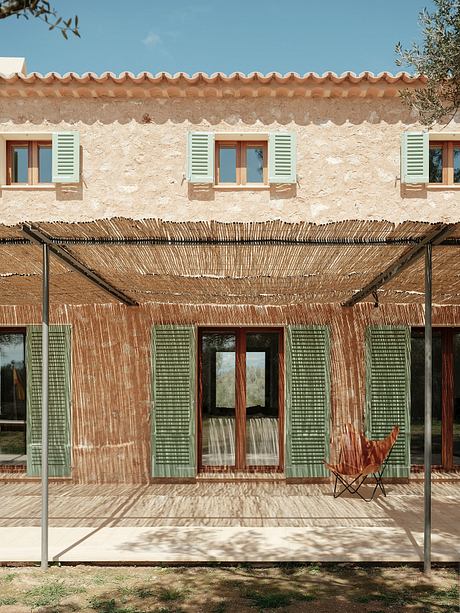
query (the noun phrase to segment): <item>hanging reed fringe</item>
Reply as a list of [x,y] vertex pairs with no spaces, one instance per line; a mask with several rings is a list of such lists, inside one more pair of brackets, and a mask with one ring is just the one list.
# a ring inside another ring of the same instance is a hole
[[[282,306],[183,304],[161,304],[147,303],[134,308],[118,304],[60,305],[55,303],[51,294],[50,320],[52,324],[70,324],[72,328],[72,477],[76,483],[145,483],[149,481],[151,465],[150,419],[151,403],[151,334],[153,324],[190,324],[204,326],[281,326],[291,324],[321,324],[329,326],[331,335],[332,429],[336,433],[343,423],[351,422],[358,428],[362,425],[365,395],[364,358],[364,336],[367,325],[424,325],[424,305],[385,305],[375,308],[372,303],[359,304],[350,309],[330,304],[293,304]],[[0,326],[21,326],[40,322],[41,308],[37,305],[0,306]],[[460,306],[433,308],[433,325],[460,325]]]

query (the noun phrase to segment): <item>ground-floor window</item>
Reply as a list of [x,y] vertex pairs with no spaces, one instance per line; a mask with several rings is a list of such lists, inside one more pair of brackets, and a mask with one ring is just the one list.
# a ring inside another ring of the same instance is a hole
[[26,465],[26,382],[25,359],[25,330],[8,330],[2,329],[0,333],[0,366],[1,370],[0,381],[0,464],[7,465]]
[[282,464],[282,434],[283,388],[282,380],[284,364],[283,357],[283,333],[281,329],[253,329],[234,328],[221,330],[200,330],[199,381],[199,466],[203,471],[228,469],[241,470],[279,470]]
[[[460,329],[452,328],[433,328],[433,373],[432,406],[433,431],[432,462],[434,466],[449,470],[456,466],[460,465]],[[424,461],[424,329],[413,328],[412,332],[411,345],[411,461],[412,465],[423,465]]]

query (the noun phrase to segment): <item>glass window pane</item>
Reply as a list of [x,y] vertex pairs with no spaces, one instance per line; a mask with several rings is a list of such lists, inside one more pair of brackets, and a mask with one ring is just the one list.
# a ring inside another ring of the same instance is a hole
[[231,147],[219,147],[219,183],[236,183],[236,161],[237,155],[235,146]]
[[429,183],[442,183],[443,153],[443,149],[440,145],[439,147],[430,147],[429,152]]
[[263,183],[264,181],[263,173],[264,165],[264,151],[263,147],[257,146],[248,146],[246,150],[247,179],[247,183]]
[[235,466],[235,405],[236,367],[236,339],[235,334],[221,333],[204,333],[202,338],[202,466]]
[[1,332],[0,337],[0,367],[1,371],[0,380],[0,464],[26,464],[26,384],[24,354],[24,334]]
[[278,399],[279,387],[278,344],[278,333],[261,332],[246,334],[246,461],[248,466],[277,466],[279,462],[279,410]]
[[29,157],[28,146],[13,146],[12,151],[12,183],[28,183],[28,177]]
[[39,183],[52,183],[52,148],[49,146],[39,146],[38,151],[39,177]]
[[454,407],[453,430],[453,461],[454,465],[460,465],[460,333],[454,334]]
[[454,149],[454,183],[460,183],[460,146],[455,146]]
[[[425,368],[424,356],[425,352],[424,330],[413,330],[411,341],[411,464],[418,465],[424,465],[424,390]],[[441,334],[439,330],[433,330],[433,349],[432,353],[433,359],[432,414],[432,463],[438,465],[442,462],[441,426],[442,412],[442,345]]]

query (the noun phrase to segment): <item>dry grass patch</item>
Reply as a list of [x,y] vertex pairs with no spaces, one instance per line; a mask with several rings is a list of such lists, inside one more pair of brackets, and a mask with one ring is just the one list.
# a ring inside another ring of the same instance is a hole
[[51,568],[45,573],[37,568],[0,569],[0,613],[160,613],[252,613],[275,612],[296,613],[301,612],[328,613],[339,609],[341,613],[364,612],[460,613],[458,573],[455,569],[435,569],[431,578],[427,578],[416,568],[401,566],[388,568],[376,567],[362,567],[350,564],[332,565],[315,564],[299,565],[292,564],[275,567],[253,567],[246,565],[234,567],[97,567],[83,566]]

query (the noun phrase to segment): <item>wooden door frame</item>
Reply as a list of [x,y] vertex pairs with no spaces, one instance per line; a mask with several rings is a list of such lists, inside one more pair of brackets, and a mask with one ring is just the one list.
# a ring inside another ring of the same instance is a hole
[[[285,428],[284,424],[285,416],[285,365],[284,354],[285,333],[283,327],[244,326],[228,327],[206,327],[198,327],[197,376],[197,471],[203,473],[262,472],[284,472],[284,436]],[[235,351],[236,355],[235,408],[235,466],[202,466],[202,428],[203,424],[202,413],[203,390],[202,369],[202,336],[206,333],[235,333],[236,343]],[[245,383],[246,371],[246,334],[251,333],[260,333],[263,332],[278,333],[278,425],[279,447],[279,464],[275,466],[246,466],[246,387]]]
[[[433,326],[433,331],[441,332],[441,359],[442,363],[441,374],[441,464],[431,466],[436,470],[444,470],[448,471],[460,468],[460,465],[455,465],[453,461],[453,437],[455,373],[454,372],[454,334],[460,334],[460,327],[452,326]],[[424,326],[412,326],[410,331],[414,331],[424,332]],[[420,465],[412,465],[417,469]]]

